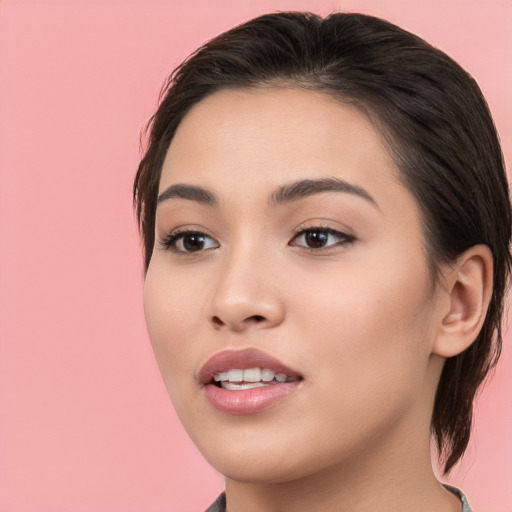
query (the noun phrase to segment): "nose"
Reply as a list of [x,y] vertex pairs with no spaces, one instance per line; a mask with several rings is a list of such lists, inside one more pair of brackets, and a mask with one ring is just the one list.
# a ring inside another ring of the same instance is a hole
[[275,279],[275,272],[268,263],[261,259],[241,255],[224,262],[224,269],[218,276],[207,312],[209,321],[214,328],[242,332],[248,329],[266,329],[274,327],[282,323],[285,317],[285,307]]

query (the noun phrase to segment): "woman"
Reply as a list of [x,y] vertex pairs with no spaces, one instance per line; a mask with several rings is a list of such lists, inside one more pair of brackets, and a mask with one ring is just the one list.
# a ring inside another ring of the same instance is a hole
[[440,484],[431,466],[430,440],[433,435],[446,473],[462,457],[470,436],[473,399],[478,388],[500,354],[503,299],[509,277],[510,203],[500,146],[487,106],[475,82],[452,60],[417,37],[382,20],[358,14],[334,14],[324,19],[311,14],[283,13],[259,17],[213,39],[173,72],[150,128],[149,145],[135,180],[134,197],[144,243],[146,274],[144,302],[148,330],[166,386],[185,428],[206,459],[226,477],[226,491],[209,510],[250,511],[295,510],[470,511],[462,492]]

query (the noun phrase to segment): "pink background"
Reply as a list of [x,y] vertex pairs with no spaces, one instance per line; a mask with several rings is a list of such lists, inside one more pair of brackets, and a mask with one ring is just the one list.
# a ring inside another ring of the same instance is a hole
[[[165,512],[202,511],[223,487],[221,477],[206,465],[179,425],[160,378],[145,330],[141,304],[142,272],[139,245],[131,208],[131,187],[139,156],[139,130],[154,111],[161,83],[174,66],[200,43],[235,24],[265,12],[277,10],[311,10],[324,14],[334,10],[355,10],[383,16],[426,38],[452,55],[477,78],[489,102],[502,138],[507,162],[512,162],[512,4],[511,0],[336,1],[304,0],[62,1],[3,0],[0,4],[0,325],[0,511],[5,512]],[[501,365],[478,403],[475,435],[465,463],[453,473],[452,480],[466,489],[477,512],[512,512],[512,350],[508,336]]]

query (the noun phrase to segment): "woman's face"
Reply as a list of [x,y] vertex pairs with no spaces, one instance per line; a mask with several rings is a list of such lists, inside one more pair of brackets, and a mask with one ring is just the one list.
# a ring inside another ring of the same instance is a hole
[[149,333],[163,378],[182,422],[195,443],[213,466],[234,480],[267,482],[298,478],[360,459],[364,454],[399,453],[397,445],[410,447],[428,438],[431,409],[439,371],[430,352],[436,335],[438,302],[429,275],[418,206],[409,191],[399,182],[393,161],[373,124],[356,110],[320,93],[288,89],[223,90],[204,99],[185,116],[170,146],[163,166],[156,219],[156,244],[145,282],[144,303]]

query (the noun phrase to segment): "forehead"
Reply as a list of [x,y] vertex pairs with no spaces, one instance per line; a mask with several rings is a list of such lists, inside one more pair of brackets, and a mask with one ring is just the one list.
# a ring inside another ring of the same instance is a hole
[[193,107],[180,124],[167,153],[162,172],[160,191],[175,183],[188,183],[237,194],[255,195],[259,191],[264,192],[293,180],[337,177],[356,185],[371,189],[378,195],[383,188],[403,189],[393,160],[381,135],[369,119],[357,109],[323,93],[297,89],[267,89],[221,90],[207,97]]

